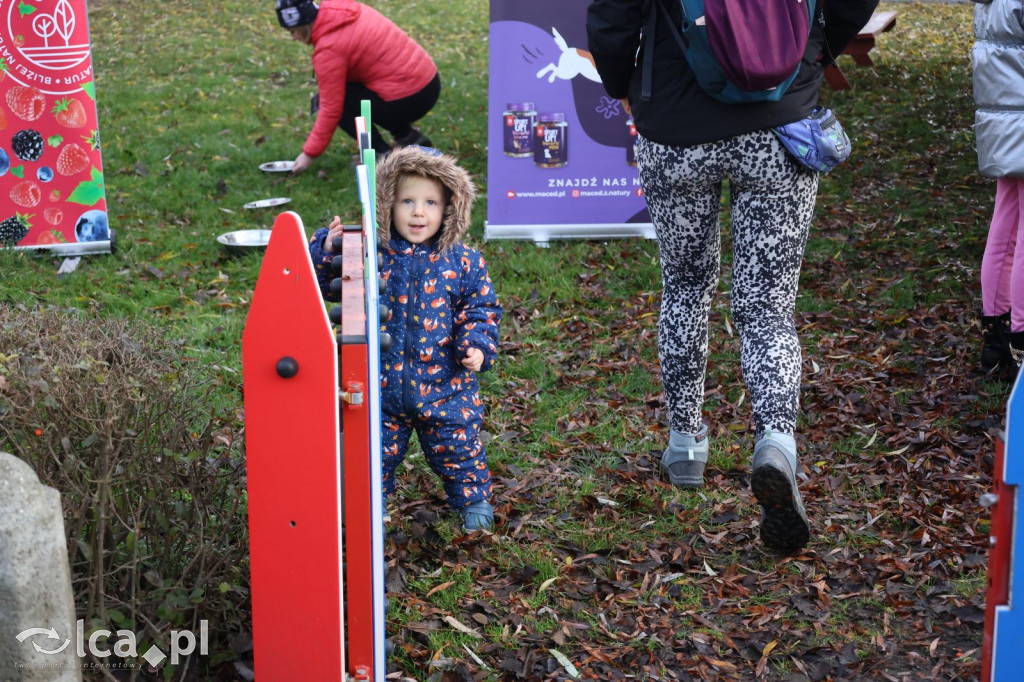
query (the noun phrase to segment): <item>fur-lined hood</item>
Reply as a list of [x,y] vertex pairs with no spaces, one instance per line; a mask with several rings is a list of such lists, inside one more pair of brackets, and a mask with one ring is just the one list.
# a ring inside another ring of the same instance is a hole
[[385,246],[392,238],[392,210],[399,176],[407,174],[416,175],[438,180],[448,191],[447,204],[441,228],[435,240],[438,251],[445,251],[461,241],[470,228],[472,206],[476,193],[475,187],[468,173],[458,165],[453,157],[441,153],[433,154],[421,147],[410,146],[395,149],[377,165],[376,178],[378,241]]

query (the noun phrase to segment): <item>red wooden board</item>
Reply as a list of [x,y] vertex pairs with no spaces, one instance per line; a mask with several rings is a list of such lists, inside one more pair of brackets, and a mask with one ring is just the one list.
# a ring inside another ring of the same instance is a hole
[[362,232],[347,232],[343,234],[341,299],[343,310],[339,341],[341,345],[341,386],[358,385],[362,393],[362,405],[346,404],[342,411],[344,448],[346,543],[346,616],[349,658],[347,664],[350,674],[376,680],[374,672],[373,577],[376,563],[373,559],[370,466],[370,407],[369,403],[367,334]]
[[[261,682],[312,680],[327,682],[342,680],[345,667],[342,611],[341,530],[337,346],[315,278],[301,219],[289,211],[277,217],[265,255],[242,340],[255,672]],[[288,356],[297,362],[298,372],[290,379],[278,375],[278,362]]]

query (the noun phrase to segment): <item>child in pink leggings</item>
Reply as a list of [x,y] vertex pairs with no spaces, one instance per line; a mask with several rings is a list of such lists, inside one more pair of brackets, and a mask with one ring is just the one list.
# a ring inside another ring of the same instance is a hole
[[[982,308],[983,317],[986,322],[986,342],[983,348],[982,359],[983,369],[990,370],[1001,364],[1012,362],[1018,369],[1024,356],[1024,178],[1003,177],[997,180],[995,206],[981,268]],[[989,343],[989,326],[995,326],[993,343]]]
[[995,206],[981,269],[982,303],[982,321],[985,334],[981,360],[982,369],[988,372],[1002,367],[1018,372],[1024,359],[1024,99],[1020,95],[1024,90],[1024,27],[1020,20],[1021,0],[976,0],[974,15],[975,44],[972,49],[973,89],[976,105],[975,130],[979,170],[984,176],[997,178]]

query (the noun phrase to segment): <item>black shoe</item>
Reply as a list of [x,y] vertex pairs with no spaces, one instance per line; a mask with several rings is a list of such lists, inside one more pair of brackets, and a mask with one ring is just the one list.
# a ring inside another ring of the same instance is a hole
[[431,140],[421,132],[413,127],[408,134],[399,138],[395,137],[395,146],[399,147],[412,146],[432,147]]
[[1015,364],[1011,354],[1009,338],[1010,334],[1010,313],[1008,312],[1002,315],[994,316],[982,316],[983,344],[981,355],[981,370],[987,373],[994,371],[1000,366],[1010,368]]
[[1008,346],[1011,359],[1011,369],[1018,374],[1024,364],[1024,332],[1010,332],[1008,335]]
[[752,491],[762,509],[760,531],[761,539],[766,547],[784,553],[793,553],[807,545],[810,538],[809,524],[796,481],[795,475],[784,452],[770,442],[763,441],[754,453],[751,483]]

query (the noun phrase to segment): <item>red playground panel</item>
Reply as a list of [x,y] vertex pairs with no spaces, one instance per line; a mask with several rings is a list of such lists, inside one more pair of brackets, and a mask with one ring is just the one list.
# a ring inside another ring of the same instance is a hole
[[341,278],[341,316],[338,339],[341,351],[341,367],[340,384],[344,392],[343,425],[345,493],[344,497],[346,570],[346,616],[349,658],[348,668],[359,679],[373,679],[375,634],[373,615],[373,588],[374,572],[381,562],[373,560],[370,466],[370,387],[368,383],[368,349],[362,230],[360,226],[346,226],[343,235]]
[[301,219],[291,211],[277,217],[264,258],[242,340],[255,669],[261,682],[312,680],[327,682],[345,680],[345,638],[342,597],[341,528],[337,347],[316,280]]

